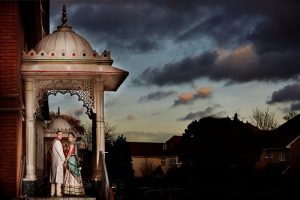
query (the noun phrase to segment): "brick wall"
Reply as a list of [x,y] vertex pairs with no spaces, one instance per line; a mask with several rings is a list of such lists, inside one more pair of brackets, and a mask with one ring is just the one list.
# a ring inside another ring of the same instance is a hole
[[0,139],[0,184],[1,196],[14,197],[18,195],[19,184],[21,169],[21,160],[23,152],[22,116],[22,81],[20,73],[21,63],[21,52],[23,47],[24,39],[19,7],[19,3],[16,1],[1,1],[0,4]]

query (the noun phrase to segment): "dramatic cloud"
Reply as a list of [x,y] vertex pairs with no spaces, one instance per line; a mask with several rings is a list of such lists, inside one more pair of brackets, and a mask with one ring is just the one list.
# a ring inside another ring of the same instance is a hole
[[283,103],[291,103],[290,106],[290,111],[295,111],[300,110],[300,85],[299,83],[295,83],[297,84],[288,85],[284,87],[283,88],[273,92],[273,93],[270,100],[267,102],[268,104]]
[[117,119],[116,118],[116,122],[125,122],[132,121],[136,120],[136,116],[132,114],[128,114],[128,115],[121,117]]
[[[111,50],[115,65],[130,72],[129,81],[133,82],[135,86],[157,86],[161,87],[170,86],[178,91],[187,91],[179,87],[198,83],[202,80],[215,82],[219,81],[229,84],[263,81],[271,82],[291,80],[298,80],[300,73],[300,1],[294,0],[253,0],[249,1],[233,0],[220,1],[216,0],[170,0],[166,1],[152,0],[139,1],[133,0],[99,0],[75,1],[68,0],[64,1],[51,1],[51,27],[55,27],[60,24],[62,4],[66,2],[68,14],[68,23],[72,26],[74,31],[80,34],[90,42],[94,49],[100,52],[106,49]],[[290,103],[291,109],[296,109],[299,102],[296,91],[293,95],[290,91],[284,96],[279,94],[285,92],[280,90],[273,93],[270,103]],[[152,101],[154,107],[157,100],[163,101],[168,97],[168,93],[160,93],[139,94],[140,90],[131,86],[123,88],[130,90],[130,94],[136,94],[141,102]],[[197,98],[196,91],[188,93],[179,94],[173,105],[193,103]],[[180,120],[203,116],[207,113],[214,114],[219,110],[207,110],[199,111],[195,110],[182,118]],[[206,95],[203,90],[198,97],[206,98],[212,95]],[[224,97],[224,92],[218,89],[218,97]],[[241,100],[236,106],[246,107]],[[129,118],[121,120],[130,120],[130,113],[122,113]],[[114,102],[107,102],[106,107],[112,106]],[[50,104],[57,111],[57,104]],[[255,98],[265,98],[264,93],[261,97],[251,96]],[[237,85],[237,92],[241,92]],[[114,106],[109,109],[118,109]]]
[[207,52],[195,57],[187,57],[180,61],[173,63],[169,63],[165,65],[161,68],[155,67],[157,68],[148,68],[141,73],[137,78],[132,81],[136,85],[149,85],[151,84],[160,86],[177,84],[188,83],[202,76],[203,77],[209,75],[210,71],[210,67],[213,66],[215,61],[217,57],[217,52]]
[[198,89],[197,90],[195,93],[189,92],[182,93],[178,95],[176,101],[175,99],[174,103],[172,107],[174,107],[183,104],[191,104],[196,100],[202,98],[207,98],[211,96],[212,94],[212,89],[208,87],[202,87]]
[[300,85],[298,82],[297,84],[289,85],[288,85],[283,88],[278,90],[279,91],[274,91],[272,95],[270,100],[266,103],[272,104],[277,103],[289,102],[296,101],[300,101]]
[[108,107],[112,107],[117,103],[114,101],[110,101],[106,103],[105,102],[105,107],[108,108]]
[[115,106],[116,105],[120,103],[118,99],[119,98],[110,98],[109,101],[105,102],[105,106],[106,108]]
[[195,120],[201,119],[201,118],[210,116],[219,117],[223,116],[227,113],[224,111],[215,112],[216,109],[220,107],[221,106],[217,104],[212,107],[210,106],[208,107],[204,110],[196,112],[191,112],[189,113],[185,116],[177,119],[178,121]]
[[208,97],[212,95],[212,88],[208,87],[202,87],[198,89],[197,88],[197,92],[194,96],[197,98],[204,98]]
[[[160,66],[148,68],[135,79],[133,83],[143,83],[147,85],[151,84],[160,86],[187,83],[195,79],[206,78],[215,81],[225,80],[231,83],[241,83],[255,80],[264,81],[269,80],[273,81],[295,79],[300,75],[300,19],[300,1],[265,0],[241,1],[237,0],[221,1],[216,0],[208,1],[204,0],[174,1],[134,1],[112,0],[105,1],[66,1],[68,12],[68,19],[74,30],[78,30],[93,42],[94,46],[106,48],[116,53],[125,52],[129,55],[133,53],[145,53],[162,52],[171,44],[177,48],[194,43],[208,51],[196,54],[193,50],[186,52],[186,56],[176,61],[171,59]],[[59,25],[62,2],[54,1],[51,5],[51,22],[53,26]],[[214,46],[204,48],[205,44],[203,40],[210,41]],[[220,60],[223,53],[219,49],[229,52],[227,57]]]
[[150,114],[152,115],[150,116],[157,116],[161,113],[159,112],[155,112]]
[[207,52],[195,57],[184,58],[184,59],[174,63],[169,63],[160,68],[159,67],[153,68],[148,68],[141,73],[133,82],[136,85],[152,85],[150,84],[161,86],[188,83],[191,81],[202,78],[208,78],[214,81],[224,80],[231,83],[240,82],[240,83],[257,80],[263,81],[272,80],[285,80],[293,78],[297,78],[300,73],[300,68],[298,67],[300,64],[300,53],[298,56],[298,52],[274,53],[265,54],[261,56],[257,55],[253,46],[242,46],[230,51],[219,50],[211,52]]
[[157,92],[152,92],[145,96],[141,96],[138,101],[138,102],[142,102],[155,101],[161,100],[173,95],[177,94],[176,93],[175,91],[155,91]]
[[78,117],[84,114],[85,114],[86,108],[85,108],[81,107],[83,108],[78,108],[78,109],[73,111],[74,116]]
[[299,51],[299,46],[300,42],[299,38],[300,30],[300,20],[299,22],[300,15],[299,11],[300,5],[299,1],[295,1],[275,1],[274,7],[270,6],[269,10],[265,10],[267,11],[260,14],[263,16],[264,20],[257,24],[253,32],[248,35],[248,39],[253,42],[258,49],[260,53],[273,52],[285,52],[291,50]]
[[135,120],[135,116],[133,115],[129,115],[125,117],[126,122],[127,121],[130,121]]
[[298,103],[292,103],[290,107],[290,111],[300,111],[300,102],[296,102]]
[[181,104],[186,104],[191,103],[194,97],[193,93],[189,92],[185,92],[187,93],[182,93],[178,95],[178,100],[177,98],[174,102],[174,103],[173,107],[174,106]]
[[[69,21],[73,28],[82,32],[86,33],[89,37],[94,39],[96,43],[101,43],[109,47],[109,48],[118,49],[122,48],[135,53],[152,51],[163,47],[160,41],[170,36],[175,37],[185,26],[185,24],[190,24],[189,21],[196,16],[200,16],[203,14],[192,15],[196,14],[198,7],[193,7],[193,1],[189,4],[180,1],[175,7],[167,2],[161,1],[117,1],[111,0],[113,1],[87,1],[76,2],[69,1],[67,5],[69,12]],[[60,11],[62,11],[58,2],[54,2],[53,9]],[[52,19],[57,21],[59,18],[59,14],[55,14]],[[186,17],[183,17],[177,13],[184,12]]]

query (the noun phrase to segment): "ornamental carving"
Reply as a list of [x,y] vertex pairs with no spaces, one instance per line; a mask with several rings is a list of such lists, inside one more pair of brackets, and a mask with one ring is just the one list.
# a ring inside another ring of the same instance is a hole
[[35,80],[35,86],[34,90],[35,100],[34,108],[35,112],[35,117],[38,118],[42,118],[41,108],[43,105],[45,101],[47,101],[49,95],[56,95],[58,93],[66,94],[67,93],[71,94],[71,96],[76,95],[78,96],[78,100],[83,102],[83,106],[87,109],[86,113],[90,116],[95,109],[94,92],[94,81],[92,80],[75,80],[69,79],[71,80]]

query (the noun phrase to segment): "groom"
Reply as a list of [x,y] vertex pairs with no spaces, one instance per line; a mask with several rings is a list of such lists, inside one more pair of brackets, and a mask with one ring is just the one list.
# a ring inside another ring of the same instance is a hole
[[51,169],[50,174],[51,192],[51,196],[54,196],[55,194],[55,189],[56,191],[56,195],[58,196],[62,196],[61,189],[61,188],[63,181],[63,164],[65,160],[65,156],[63,151],[63,147],[61,141],[62,137],[62,133],[61,131],[57,131],[56,133],[56,137],[53,141],[52,143],[51,156]]

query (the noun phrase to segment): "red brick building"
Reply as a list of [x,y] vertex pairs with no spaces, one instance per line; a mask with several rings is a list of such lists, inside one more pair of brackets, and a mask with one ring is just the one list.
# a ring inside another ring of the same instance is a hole
[[10,197],[17,197],[20,193],[22,177],[22,159],[25,154],[25,141],[24,108],[24,100],[22,79],[20,71],[21,65],[22,50],[27,50],[33,48],[36,43],[45,35],[49,33],[49,0],[44,0],[40,1],[0,1],[0,138],[0,190],[1,194]]
[[170,168],[174,168],[180,167],[181,163],[178,156],[179,154],[179,144],[181,140],[182,136],[172,136],[169,140],[164,143],[142,142],[128,142],[131,153],[134,172],[135,177],[156,176],[158,170],[160,173],[158,175],[165,176]]

